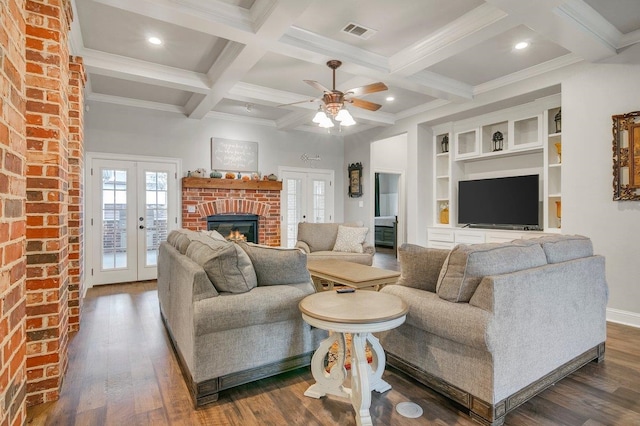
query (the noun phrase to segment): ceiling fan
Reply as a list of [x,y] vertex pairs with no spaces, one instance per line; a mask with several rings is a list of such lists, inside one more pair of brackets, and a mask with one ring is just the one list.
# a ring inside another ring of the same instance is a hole
[[322,127],[332,127],[333,124],[326,114],[328,113],[343,125],[350,125],[356,123],[344,107],[344,103],[349,103],[356,107],[362,108],[371,111],[377,111],[382,105],[354,97],[387,90],[388,88],[384,83],[380,82],[370,84],[342,92],[335,89],[336,77],[336,69],[342,65],[342,62],[338,60],[330,60],[325,64],[333,70],[333,82],[332,89],[328,89],[318,82],[314,80],[304,80],[305,83],[324,93],[323,98],[312,99],[305,101],[296,102],[278,106],[287,106],[307,102],[324,101],[313,121],[317,123]]

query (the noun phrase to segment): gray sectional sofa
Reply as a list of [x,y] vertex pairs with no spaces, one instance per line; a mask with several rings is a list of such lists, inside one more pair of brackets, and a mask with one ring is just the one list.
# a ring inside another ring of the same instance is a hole
[[340,226],[363,229],[366,236],[367,230],[362,227],[362,223],[316,223],[302,222],[298,224],[296,248],[303,250],[309,257],[309,259],[335,259],[372,266],[373,261],[373,257],[375,253],[375,247],[365,241],[357,250],[345,251],[334,250],[338,236]]
[[603,361],[606,335],[605,311],[608,297],[604,258],[593,254],[592,242],[586,237],[557,235],[499,244],[460,245],[452,250],[429,249],[413,245],[403,245],[398,252],[402,274],[397,284],[387,286],[380,291],[398,296],[409,305],[406,323],[396,329],[381,334],[379,338],[387,354],[388,364],[401,370],[466,407],[474,419],[483,424],[499,425],[504,422],[506,414],[536,394],[592,360]]
[[313,329],[303,321],[298,308],[301,299],[316,291],[306,267],[306,255],[299,250],[275,248],[244,243],[238,244],[225,241],[219,234],[181,230],[170,232],[166,242],[161,243],[158,262],[158,291],[161,315],[177,356],[195,405],[199,406],[217,400],[220,391],[242,384],[310,364],[312,354],[326,334],[323,330]]

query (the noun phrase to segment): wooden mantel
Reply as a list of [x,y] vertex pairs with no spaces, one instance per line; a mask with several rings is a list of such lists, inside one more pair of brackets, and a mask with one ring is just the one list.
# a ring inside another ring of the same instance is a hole
[[282,181],[268,181],[263,180],[257,181],[244,181],[240,179],[205,178],[191,177],[184,177],[182,180],[182,188],[201,188],[218,189],[259,190],[274,190],[278,191],[282,190]]

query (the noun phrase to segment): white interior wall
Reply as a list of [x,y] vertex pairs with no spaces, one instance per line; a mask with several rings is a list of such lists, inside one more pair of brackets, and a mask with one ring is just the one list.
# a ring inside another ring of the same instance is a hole
[[599,64],[592,67],[565,80],[562,85],[562,123],[563,127],[562,144],[562,195],[563,233],[588,235],[592,239],[595,252],[606,256],[607,279],[610,291],[608,318],[640,326],[640,263],[638,259],[640,236],[640,201],[612,201],[612,115],[640,110],[640,85],[637,80],[640,75],[640,65]]
[[[346,169],[343,168],[344,148],[342,137],[325,134],[314,134],[296,131],[280,131],[272,127],[211,118],[199,120],[191,119],[179,114],[95,102],[89,104],[90,108],[85,115],[85,151],[90,152],[101,152],[181,158],[184,177],[188,170],[200,168],[211,170],[211,137],[217,137],[258,142],[258,168],[263,174],[278,173],[278,166],[309,167],[335,170],[335,188],[343,188]],[[336,221],[342,221],[344,198],[341,191],[336,191],[335,202],[335,211]],[[311,157],[319,156],[321,160],[305,163],[301,157],[304,153]]]

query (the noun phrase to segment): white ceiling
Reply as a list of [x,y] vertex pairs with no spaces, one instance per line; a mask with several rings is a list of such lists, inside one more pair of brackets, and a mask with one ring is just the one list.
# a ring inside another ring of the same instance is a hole
[[[580,62],[610,61],[623,49],[640,41],[640,0],[393,0],[147,0],[73,0],[76,19],[72,26],[71,49],[74,55],[82,56],[88,73],[87,98],[90,102],[104,102],[169,111],[199,119],[210,116],[264,124],[286,130],[322,131],[310,122],[319,103],[307,102],[281,108],[277,105],[314,99],[322,95],[302,80],[314,80],[331,89],[332,72],[325,64],[328,59],[340,59],[344,65],[336,71],[336,88],[343,91],[378,81],[384,82],[390,90],[361,97],[383,105],[375,112],[349,107],[358,124],[348,129],[351,133],[377,126],[388,126],[421,110],[470,101],[475,95]],[[340,31],[351,22],[375,31],[367,40]],[[164,40],[163,46],[151,46],[145,39],[153,35]],[[519,41],[529,41],[528,49],[517,51],[512,47]],[[391,103],[385,100],[390,94],[395,98]]]

